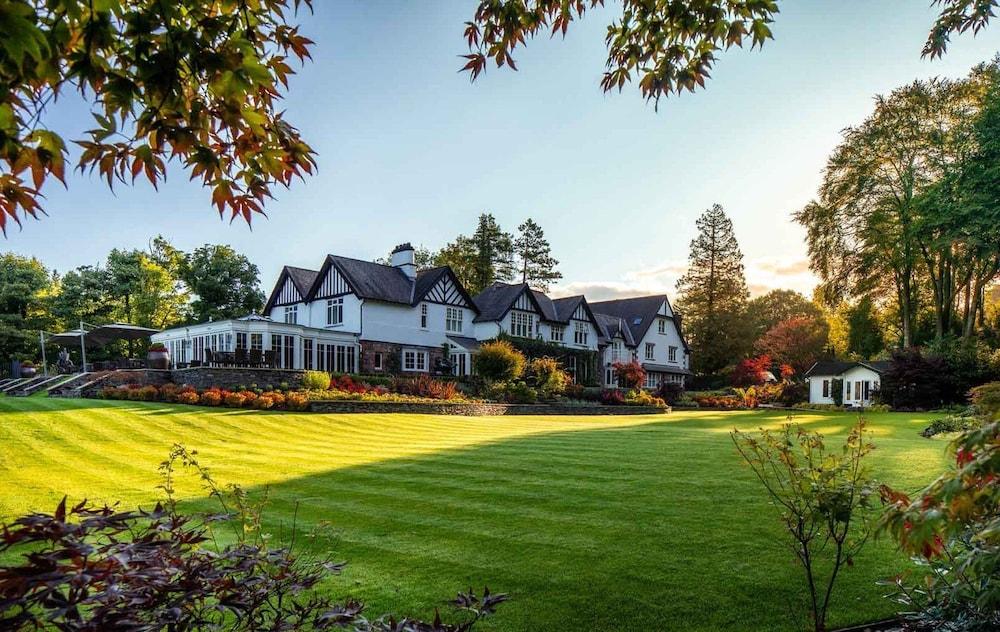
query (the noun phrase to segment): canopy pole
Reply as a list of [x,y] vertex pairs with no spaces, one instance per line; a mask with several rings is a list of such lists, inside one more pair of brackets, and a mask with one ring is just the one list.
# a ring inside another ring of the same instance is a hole
[[39,337],[41,350],[41,354],[43,367],[43,375],[48,378],[48,368],[46,358],[45,349],[44,332],[39,330]]
[[85,337],[84,323],[81,319],[80,324],[80,339],[82,362],[81,368],[81,372],[86,373],[87,371],[86,364]]

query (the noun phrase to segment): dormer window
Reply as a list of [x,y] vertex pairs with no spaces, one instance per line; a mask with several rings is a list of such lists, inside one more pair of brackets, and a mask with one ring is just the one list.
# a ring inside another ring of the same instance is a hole
[[589,336],[587,324],[579,321],[576,321],[574,328],[574,342],[578,345],[587,345]]

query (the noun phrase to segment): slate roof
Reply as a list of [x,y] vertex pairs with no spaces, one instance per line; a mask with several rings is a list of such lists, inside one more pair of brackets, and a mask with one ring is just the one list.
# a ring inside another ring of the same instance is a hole
[[556,314],[556,318],[561,321],[568,323],[575,311],[581,304],[585,302],[585,298],[582,294],[576,296],[566,297],[553,300],[552,302],[554,306]]
[[686,375],[693,375],[689,370],[675,366],[643,362],[642,366],[646,371]]
[[624,319],[606,314],[596,313],[595,318],[601,326],[601,333],[602,343],[610,342],[615,336],[620,334],[627,346],[635,347],[636,343],[629,328],[625,326]]
[[858,367],[868,368],[876,372],[881,374],[888,368],[889,362],[885,361],[862,362],[856,361],[844,361],[832,360],[830,361],[817,361],[805,374],[806,377],[813,375],[840,375],[853,368]]
[[[422,301],[425,297],[444,276],[451,274],[451,269],[447,266],[418,271],[415,280],[410,278],[401,268],[337,255],[328,255],[327,260],[320,272],[328,269],[328,264],[334,266],[344,278],[353,291],[359,298],[407,305],[414,305]],[[456,278],[452,280],[471,307],[473,302]],[[318,272],[313,289],[306,299],[311,299],[318,289],[317,285],[321,282]]]
[[299,291],[301,297],[305,297],[316,278],[319,272],[317,271],[291,266],[285,266],[284,269],[288,274],[297,290]]
[[[664,295],[654,295],[632,298],[590,303],[590,307],[595,313],[622,319],[629,330],[634,341],[641,341],[656,317],[660,307],[665,301],[669,304],[668,298]],[[675,315],[672,319],[677,327],[677,331],[686,350],[689,349],[678,319]]]
[[498,282],[488,287],[472,299],[479,310],[479,316],[475,317],[474,322],[487,322],[501,320],[516,300],[522,291],[526,288],[526,284],[507,284]]

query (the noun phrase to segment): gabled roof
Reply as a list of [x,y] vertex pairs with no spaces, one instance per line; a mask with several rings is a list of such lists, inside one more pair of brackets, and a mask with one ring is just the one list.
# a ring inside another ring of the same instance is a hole
[[266,303],[264,309],[265,313],[269,312],[278,298],[285,283],[285,279],[290,279],[301,297],[305,298],[308,294],[312,285],[319,275],[317,271],[291,266],[284,266]]
[[623,338],[626,346],[635,347],[636,343],[629,328],[625,324],[623,319],[605,314],[598,313],[594,315],[601,326],[601,335],[602,343],[610,342],[614,338],[619,335]]
[[874,361],[870,362],[830,360],[828,361],[817,361],[805,374],[805,378],[814,375],[828,375],[833,376],[840,375],[851,369],[858,367],[867,368],[877,373],[882,374],[888,367],[889,361]]
[[[479,311],[479,315],[473,322],[488,322],[502,320],[521,294],[530,288],[525,284],[509,284],[496,282],[474,297],[473,300]],[[544,310],[539,304],[534,292],[528,291],[527,295],[540,313],[544,315]]]
[[[669,300],[664,294],[647,296],[591,303],[590,307],[596,313],[622,319],[629,330],[634,341],[641,341],[656,318],[660,308],[665,302],[669,305]],[[665,317],[672,319],[685,350],[689,349],[682,331],[679,318],[675,317]]]
[[553,300],[541,291],[532,289],[526,283],[512,284],[497,282],[473,298],[481,314],[474,322],[486,322],[502,320],[523,293],[528,296],[543,320],[550,323],[568,324],[578,307],[582,304],[595,327],[600,332],[601,326],[583,295],[562,298]]

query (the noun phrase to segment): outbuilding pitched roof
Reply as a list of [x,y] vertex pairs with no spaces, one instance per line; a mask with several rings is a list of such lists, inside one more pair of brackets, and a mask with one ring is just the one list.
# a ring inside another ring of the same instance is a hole
[[888,367],[889,361],[876,361],[868,362],[852,361],[824,360],[817,362],[809,369],[805,372],[805,377],[816,375],[828,375],[833,376],[840,375],[855,367],[861,367],[870,369],[880,374],[884,372]]

